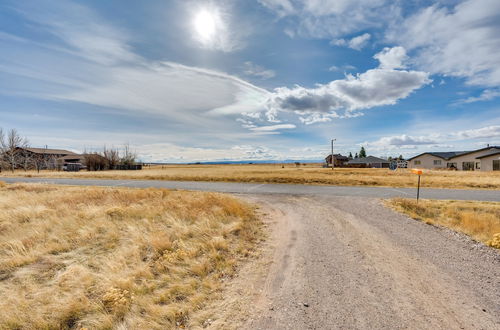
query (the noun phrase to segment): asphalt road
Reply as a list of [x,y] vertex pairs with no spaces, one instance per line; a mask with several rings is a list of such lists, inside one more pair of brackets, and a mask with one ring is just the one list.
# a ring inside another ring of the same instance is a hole
[[[342,196],[371,197],[381,198],[404,197],[416,197],[416,189],[410,188],[372,187],[344,186],[328,186],[285,184],[265,184],[243,183],[217,182],[185,181],[130,180],[73,179],[55,178],[6,178],[0,180],[8,183],[23,182],[49,183],[54,184],[96,186],[118,186],[140,188],[147,188],[151,187],[158,188],[210,191],[232,193],[275,194]],[[493,201],[500,201],[500,191],[496,190],[471,190],[449,189],[436,189],[422,188],[420,191],[420,198],[433,199],[468,200]]]

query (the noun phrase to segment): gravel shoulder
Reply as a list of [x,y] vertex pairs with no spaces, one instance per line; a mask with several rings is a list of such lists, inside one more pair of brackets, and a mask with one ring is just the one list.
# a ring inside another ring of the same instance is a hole
[[225,322],[213,324],[218,328],[271,329],[406,329],[410,328],[455,329],[500,329],[500,255],[497,251],[444,228],[435,227],[410,219],[387,208],[377,199],[342,197],[317,197],[273,195],[240,195],[246,200],[262,205],[271,233],[263,252],[263,258],[248,265],[226,297],[238,302],[239,318],[227,317]]

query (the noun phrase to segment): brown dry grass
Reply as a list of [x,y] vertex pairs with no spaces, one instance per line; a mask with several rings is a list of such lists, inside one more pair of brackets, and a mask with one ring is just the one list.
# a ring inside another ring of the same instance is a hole
[[[329,168],[323,168],[318,164],[311,164],[297,168],[292,164],[271,164],[257,165],[252,165],[178,165],[156,166],[139,171],[114,171],[92,172],[83,171],[77,173],[44,171],[40,173],[17,171],[14,176],[41,177],[88,178],[111,179],[173,180],[190,181],[216,181],[239,182],[272,183],[313,184],[334,185],[365,186],[416,187],[417,176],[406,169],[400,169],[393,171],[386,169],[359,169],[337,168],[333,171]],[[421,182],[422,187],[472,189],[500,189],[500,171],[490,172],[466,171],[425,170]],[[2,172],[0,176],[13,176],[10,172]]]
[[389,205],[397,210],[406,214],[415,219],[431,224],[441,225],[466,234],[477,240],[494,247],[499,248],[496,243],[497,238],[500,234],[500,202],[455,201],[427,200],[420,200],[418,205],[415,200],[399,198],[388,200]]
[[255,252],[255,247],[262,234],[261,225],[252,206],[226,195],[211,193],[173,191],[154,189],[122,189],[66,187],[15,184],[0,186],[0,329],[66,329],[73,328],[106,329],[164,329],[202,326],[205,320],[198,315],[207,303],[219,298],[222,283],[233,275],[239,261]]

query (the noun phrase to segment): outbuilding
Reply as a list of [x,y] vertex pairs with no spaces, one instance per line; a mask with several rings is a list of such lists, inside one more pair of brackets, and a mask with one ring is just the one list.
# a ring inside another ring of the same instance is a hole
[[372,156],[368,156],[366,157],[353,159],[347,162],[347,164],[352,166],[354,167],[358,167],[379,168],[389,168],[390,163],[388,160]]

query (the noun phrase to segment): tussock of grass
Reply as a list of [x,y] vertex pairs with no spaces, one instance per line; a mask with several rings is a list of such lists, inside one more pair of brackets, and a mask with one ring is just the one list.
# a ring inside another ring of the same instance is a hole
[[[259,165],[253,164],[251,165],[174,165],[147,167],[141,171],[114,171],[92,172],[83,171],[79,172],[54,172],[44,171],[40,173],[19,171],[13,174],[9,172],[2,172],[0,176],[53,177],[81,178],[121,179],[164,180],[197,181],[216,181],[239,182],[309,184],[338,185],[408,187],[416,187],[417,177],[405,168],[394,171],[387,169],[359,169],[337,168],[333,171],[329,168],[321,168],[321,164],[310,164],[306,166],[296,167],[292,164],[271,164]],[[477,189],[500,189],[500,171],[483,172],[479,171],[459,171],[425,170],[421,183],[422,187]]]
[[196,326],[190,317],[210,301],[218,297],[222,282],[234,274],[238,260],[251,254],[261,234],[260,224],[252,207],[229,196],[211,193],[170,191],[155,189],[140,190],[130,189],[60,187],[44,185],[16,185],[0,186],[0,298],[0,329],[121,328],[138,329],[164,329]]
[[423,221],[427,223],[441,225],[469,235],[475,239],[496,248],[500,248],[500,203],[496,202],[456,201],[420,200],[418,204],[412,199],[396,198],[388,201],[389,205],[413,218]]

